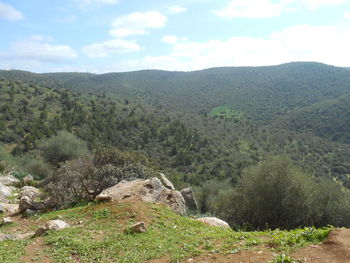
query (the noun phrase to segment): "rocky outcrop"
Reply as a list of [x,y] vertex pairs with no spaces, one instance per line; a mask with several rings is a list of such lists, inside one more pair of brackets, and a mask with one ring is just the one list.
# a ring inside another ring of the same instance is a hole
[[6,175],[0,176],[0,184],[7,186],[10,186],[15,184],[19,182],[19,180],[12,175],[10,174]]
[[114,186],[103,191],[96,198],[96,200],[106,200],[106,199],[115,201],[118,200],[132,199],[136,199],[140,200],[144,202],[148,202],[163,203],[167,205],[174,211],[180,214],[184,214],[186,210],[185,202],[180,192],[166,188],[158,178],[155,177],[150,179],[140,179],[128,182],[127,181],[123,181]]
[[46,222],[44,226],[37,229],[35,233],[35,236],[40,236],[46,233],[47,231],[52,230],[59,230],[64,229],[70,227],[70,225],[64,221],[60,220],[51,220],[47,222]]
[[27,196],[24,196],[20,198],[19,205],[19,211],[20,213],[24,213],[27,209],[32,210],[40,210],[44,208],[44,206],[42,202],[37,202]]
[[18,206],[20,205],[16,204],[2,203],[0,203],[0,207],[1,207],[4,214],[10,214],[8,215],[14,214],[18,212]]
[[3,201],[7,201],[9,197],[11,197],[13,193],[14,189],[13,187],[5,185],[0,183],[0,202],[1,200]]
[[26,176],[22,179],[24,183],[25,184],[29,184],[33,182],[34,181],[34,177],[32,175],[28,175]]
[[30,186],[25,186],[21,188],[21,198],[25,196],[26,196],[33,200],[39,197],[40,195],[40,190],[34,187]]
[[162,173],[159,174],[160,178],[160,179],[163,185],[167,188],[173,190],[175,190],[175,188],[171,181]]
[[185,201],[185,203],[188,209],[192,211],[196,211],[198,210],[198,206],[192,189],[191,186],[180,191]]
[[44,208],[44,206],[43,202],[39,202],[35,200],[40,197],[40,192],[37,188],[30,186],[25,186],[21,188],[21,196],[19,202],[19,212],[21,213],[25,213],[27,209],[28,210],[33,210],[35,211],[40,210]]
[[226,228],[230,228],[229,224],[226,222],[222,220],[215,217],[204,217],[202,218],[198,218],[197,220],[209,225],[212,226]]

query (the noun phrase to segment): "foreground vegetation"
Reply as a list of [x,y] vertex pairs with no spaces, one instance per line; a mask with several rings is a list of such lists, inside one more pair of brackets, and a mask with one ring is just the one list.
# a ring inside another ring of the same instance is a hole
[[[73,227],[63,230],[49,233],[43,237],[42,245],[34,251],[25,250],[26,246],[38,241],[39,237],[26,241],[10,241],[0,242],[0,260],[5,263],[26,261],[31,255],[36,262],[45,262],[49,260],[53,262],[118,262],[134,263],[159,258],[164,258],[172,262],[176,262],[202,254],[217,254],[230,255],[248,250],[265,249],[271,251],[271,259],[273,253],[280,255],[284,254],[288,255],[298,248],[314,243],[320,242],[326,238],[331,228],[324,228],[320,229],[310,228],[297,229],[292,231],[270,230],[259,232],[250,232],[236,231],[208,226],[192,218],[179,216],[167,208],[159,205],[134,202],[123,202],[119,203],[95,203],[84,206],[43,214],[27,219],[25,226],[29,229],[33,229],[47,220],[56,219],[61,219],[70,223]],[[147,233],[133,233],[129,228],[130,224],[143,220],[147,226]],[[13,230],[14,226],[4,230],[9,232]]]

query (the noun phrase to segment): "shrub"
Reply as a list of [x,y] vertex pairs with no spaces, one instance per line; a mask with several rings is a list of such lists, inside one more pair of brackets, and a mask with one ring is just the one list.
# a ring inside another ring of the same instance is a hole
[[78,138],[74,135],[66,131],[60,131],[57,135],[52,137],[49,139],[42,142],[39,146],[40,151],[43,158],[49,163],[57,167],[60,163],[77,158],[83,155],[88,154],[88,151],[86,142]]
[[303,226],[325,226],[329,224],[337,226],[350,226],[349,214],[350,210],[349,199],[349,192],[345,190],[337,183],[328,179],[322,179],[316,180],[310,175],[305,173],[293,164],[291,160],[283,156],[276,156],[268,159],[254,166],[244,170],[243,176],[239,181],[236,187],[229,191],[221,192],[217,198],[218,210],[220,216],[228,221],[233,225],[240,227],[246,227],[255,229],[274,228],[281,228],[288,229]]
[[46,163],[41,159],[28,155],[24,155],[20,160],[20,165],[24,171],[33,175],[35,179],[40,180],[41,180],[47,177],[52,172],[52,168]]
[[[153,169],[147,167],[142,164],[136,159],[128,159],[127,156],[133,156],[134,153],[120,151],[113,149],[102,149],[89,156],[85,156],[72,160],[66,162],[50,176],[43,183],[46,192],[51,199],[53,206],[57,208],[69,207],[79,203],[94,200],[97,195],[103,190],[116,184],[122,180],[131,180],[139,178],[145,178],[150,177],[154,173]],[[108,153],[107,158],[103,158],[104,153]],[[118,158],[112,158],[114,152]]]

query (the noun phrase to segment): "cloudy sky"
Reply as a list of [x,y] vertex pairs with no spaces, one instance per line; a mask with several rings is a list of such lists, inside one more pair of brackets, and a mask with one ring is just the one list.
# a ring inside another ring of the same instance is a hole
[[294,61],[316,61],[338,66],[350,66],[350,0],[159,0],[0,0],[0,69],[19,69],[37,72],[74,71],[105,72],[120,72],[144,69],[158,69],[188,71],[219,66],[248,66],[271,65]]

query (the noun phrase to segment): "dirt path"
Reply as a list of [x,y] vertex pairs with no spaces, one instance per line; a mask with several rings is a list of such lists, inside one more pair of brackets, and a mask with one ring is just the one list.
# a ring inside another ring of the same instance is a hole
[[300,250],[293,254],[292,257],[301,260],[301,262],[316,263],[350,263],[350,229],[336,229],[331,232],[328,237],[326,241],[318,245],[313,245]]
[[[312,245],[302,249],[291,255],[292,258],[300,260],[300,262],[315,263],[350,263],[350,229],[338,229],[331,231],[326,241],[317,245]],[[273,253],[266,248],[262,248],[255,250],[241,251],[236,254],[228,255],[220,255],[216,254],[212,255],[203,255],[183,261],[182,263],[230,263],[266,263],[273,259]],[[162,263],[166,261],[158,261]]]
[[33,242],[26,247],[26,255],[21,258],[22,261],[28,263],[36,262],[37,263],[49,263],[54,262],[47,256],[40,256],[40,252],[45,248],[43,240],[40,238],[36,238],[38,239],[33,240]]

